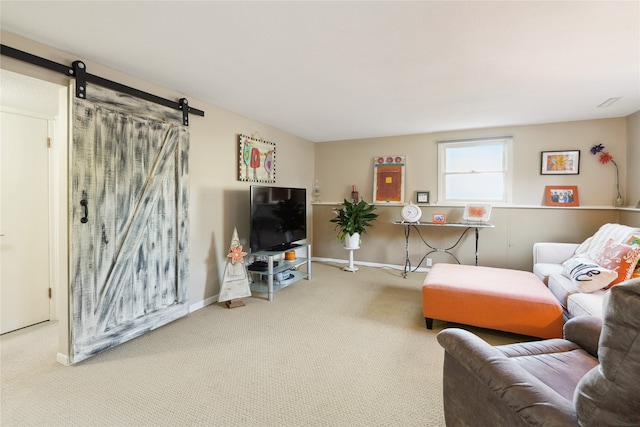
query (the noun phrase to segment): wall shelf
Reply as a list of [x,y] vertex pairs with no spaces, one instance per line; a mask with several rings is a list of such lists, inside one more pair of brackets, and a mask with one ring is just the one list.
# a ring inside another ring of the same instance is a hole
[[[492,205],[492,209],[553,209],[596,210],[620,210],[636,212],[640,212],[640,208],[630,207],[620,207],[605,205],[594,205],[572,206],[551,206],[541,205],[503,204]],[[425,208],[460,208],[464,209],[465,204],[418,204],[418,206]],[[318,202],[311,205],[330,206],[337,206],[342,205],[342,202]],[[400,208],[404,205],[392,205],[376,204],[376,208]]]

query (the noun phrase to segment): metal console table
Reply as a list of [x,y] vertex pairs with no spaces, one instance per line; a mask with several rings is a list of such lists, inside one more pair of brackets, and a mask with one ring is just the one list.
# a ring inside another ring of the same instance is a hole
[[[459,259],[450,251],[459,245],[468,230],[475,229],[475,265],[478,266],[478,250],[479,228],[494,228],[494,225],[487,223],[476,223],[472,222],[454,223],[413,222],[399,221],[393,221],[393,225],[400,225],[404,226],[405,236],[405,249],[406,253],[403,277],[406,278],[408,273],[412,271],[409,255],[409,241],[411,229],[415,230],[422,241],[430,250],[422,258],[413,270],[416,271],[422,263],[431,253],[438,252],[446,253],[450,255],[460,264]],[[421,226],[432,227],[452,227],[463,228],[462,232],[454,244],[446,248],[437,248],[428,243],[425,239],[420,230]]]

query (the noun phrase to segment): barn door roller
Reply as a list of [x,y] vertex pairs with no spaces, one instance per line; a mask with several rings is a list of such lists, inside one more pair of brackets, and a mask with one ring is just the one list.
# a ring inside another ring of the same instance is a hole
[[73,66],[74,74],[76,78],[76,87],[75,91],[76,93],[76,97],[84,99],[86,98],[86,68],[85,64],[81,61],[74,61]]
[[92,83],[142,99],[182,111],[183,115],[183,125],[188,126],[189,122],[189,114],[194,114],[200,116],[204,116],[204,111],[189,106],[186,98],[182,98],[177,102],[165,99],[149,93],[106,79],[90,74],[86,72],[86,64],[80,60],[73,62],[72,68],[8,46],[0,43],[0,54],[7,56],[62,73],[70,77],[76,77],[76,97],[86,99],[86,93],[87,83]]

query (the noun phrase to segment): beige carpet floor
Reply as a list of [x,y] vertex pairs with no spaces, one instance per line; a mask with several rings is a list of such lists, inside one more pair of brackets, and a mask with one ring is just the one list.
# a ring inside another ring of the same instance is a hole
[[[405,280],[397,269],[362,267],[355,273],[344,272],[340,264],[313,262],[313,280],[298,282],[276,293],[273,302],[268,302],[262,293],[244,299],[246,306],[229,310],[222,304],[210,305],[166,326],[72,366],[66,367],[55,362],[57,347],[57,324],[43,324],[1,336],[1,426],[440,426],[444,425],[441,394],[443,351],[434,338],[442,327],[457,326],[436,321],[432,332],[425,328],[421,310],[421,286],[425,273],[412,273]],[[511,334],[468,328],[495,345],[527,339]]]

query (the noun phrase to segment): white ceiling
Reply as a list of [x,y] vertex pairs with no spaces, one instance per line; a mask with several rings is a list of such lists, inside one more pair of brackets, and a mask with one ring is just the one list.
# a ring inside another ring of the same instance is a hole
[[[242,115],[315,142],[453,130],[616,117],[623,117],[640,110],[640,1],[413,1],[253,2],[181,1],[37,2],[1,0],[1,29],[78,55],[78,59],[91,60]],[[613,96],[622,98],[608,108],[596,107]]]

